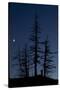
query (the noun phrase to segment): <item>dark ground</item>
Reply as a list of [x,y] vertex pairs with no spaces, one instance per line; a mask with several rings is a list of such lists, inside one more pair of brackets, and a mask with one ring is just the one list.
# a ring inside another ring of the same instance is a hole
[[38,77],[33,77],[21,78],[9,79],[9,84],[7,85],[11,88],[12,87],[20,87],[33,86],[38,86],[51,85],[58,85],[58,80],[55,80],[53,79],[40,76],[36,76]]

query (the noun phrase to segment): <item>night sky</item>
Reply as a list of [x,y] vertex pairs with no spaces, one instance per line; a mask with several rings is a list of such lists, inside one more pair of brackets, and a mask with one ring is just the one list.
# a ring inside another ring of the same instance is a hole
[[[58,51],[58,35],[57,37],[58,33],[58,8],[57,6],[47,5],[41,5],[27,4],[13,3],[9,3],[9,43],[10,51],[9,49],[10,56],[9,61],[10,59],[10,76],[11,78],[15,78],[18,77],[19,72],[18,71],[19,66],[18,68],[17,66],[15,67],[12,66],[13,61],[14,63],[18,63],[18,62],[17,58],[14,62],[13,57],[14,56],[18,53],[17,52],[18,48],[21,48],[22,49],[26,43],[29,45],[30,41],[29,39],[31,34],[31,32],[33,28],[34,21],[35,11],[36,11],[38,18],[38,22],[41,29],[41,40],[43,41],[45,40],[47,35],[48,35],[49,39],[49,43],[51,47],[50,47],[52,51]],[[56,65],[56,68],[54,72],[53,74],[52,72],[50,77],[57,79],[58,77],[58,56],[56,53],[54,60],[54,64]],[[41,67],[40,68],[38,64],[38,74],[39,72],[39,71]],[[31,75],[31,70],[30,73]]]

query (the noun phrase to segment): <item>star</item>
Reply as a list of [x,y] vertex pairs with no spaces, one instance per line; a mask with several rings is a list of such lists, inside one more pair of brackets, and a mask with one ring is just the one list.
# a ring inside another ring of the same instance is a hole
[[13,39],[13,42],[15,42],[15,39]]

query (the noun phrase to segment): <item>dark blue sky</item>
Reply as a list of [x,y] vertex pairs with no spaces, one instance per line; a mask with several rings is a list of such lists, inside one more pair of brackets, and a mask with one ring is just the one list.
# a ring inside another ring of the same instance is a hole
[[[57,51],[58,47],[58,43],[57,45],[58,39],[58,35],[57,37],[58,33],[58,8],[57,6],[47,5],[42,5],[26,4],[14,3],[10,3],[9,6],[9,31],[10,35],[9,36],[11,52],[10,50],[11,59],[10,60],[12,64],[13,60],[13,56],[16,54],[17,50],[18,47],[23,48],[26,43],[28,44],[30,43],[29,39],[31,34],[32,28],[33,30],[34,21],[35,11],[36,11],[38,18],[39,27],[41,28],[41,40],[45,41],[44,40],[46,39],[46,35],[48,35],[50,43],[49,43],[51,47],[52,52],[53,51]],[[56,66],[55,72],[51,74],[52,79],[53,78],[57,78],[57,73],[58,61],[58,57],[57,54],[55,59],[54,57],[54,63]],[[16,73],[18,74],[18,70],[16,70],[17,68],[14,69],[10,64],[11,70],[11,77],[15,78],[13,77],[18,76],[14,73]],[[15,42],[12,41],[15,40]],[[16,63],[15,60],[14,63]],[[39,73],[39,70],[38,71]]]

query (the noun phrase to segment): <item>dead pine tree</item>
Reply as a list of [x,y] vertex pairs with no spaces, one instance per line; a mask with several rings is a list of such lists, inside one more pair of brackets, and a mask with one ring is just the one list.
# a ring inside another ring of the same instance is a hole
[[19,65],[19,71],[18,69],[19,75],[20,78],[24,77],[28,77],[29,75],[29,69],[28,62],[28,58],[27,45],[25,45],[25,46],[20,52],[20,50],[19,48],[16,56],[15,55],[13,59],[16,60],[17,58],[18,62],[18,63],[13,64],[14,68],[16,65],[18,67]]
[[18,48],[15,55],[13,57],[13,63],[12,64],[13,68],[18,67],[20,68],[17,70],[19,74],[18,76],[21,77],[20,70],[21,72],[21,65],[20,67],[21,59],[21,55],[20,48]]
[[13,62],[16,62],[14,63],[13,64],[14,69],[15,67],[19,67],[18,71],[19,75],[19,79],[20,78],[24,77],[24,70],[23,65],[24,61],[22,60],[22,56],[24,55],[20,54],[23,52],[19,50],[21,49],[19,48],[18,47],[16,55],[14,55],[13,60]]
[[31,47],[30,45],[30,49],[32,53],[31,54],[32,58],[33,57],[34,71],[34,75],[37,76],[37,64],[40,62],[38,61],[40,50],[39,52],[40,48],[39,42],[40,38],[40,32],[41,34],[38,23],[38,18],[36,10],[35,12],[34,20],[33,27],[31,37],[30,39],[32,42],[33,43]]
[[29,77],[29,66],[28,55],[27,49],[27,45],[25,45],[24,52],[24,65],[25,69],[26,77]]
[[48,36],[45,42],[45,46],[44,59],[43,70],[44,68],[44,77],[46,77],[46,73],[47,74],[54,71],[53,69],[57,67],[53,64],[54,62],[53,57],[54,59],[54,54],[58,53],[56,52],[51,52],[49,45]]

